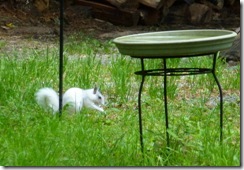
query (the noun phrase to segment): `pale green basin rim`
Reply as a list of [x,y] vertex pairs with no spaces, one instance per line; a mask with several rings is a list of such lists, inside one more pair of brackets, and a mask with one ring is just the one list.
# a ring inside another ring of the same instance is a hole
[[181,30],[167,31],[153,32],[136,34],[119,37],[114,39],[113,41],[115,44],[128,45],[142,45],[169,44],[196,43],[200,42],[213,41],[217,41],[226,39],[233,38],[237,35],[234,31],[227,30],[211,29],[195,29],[191,30]]

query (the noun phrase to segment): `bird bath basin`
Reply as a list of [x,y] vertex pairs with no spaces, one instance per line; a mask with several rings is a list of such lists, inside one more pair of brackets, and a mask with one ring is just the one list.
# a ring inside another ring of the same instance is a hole
[[186,56],[203,54],[207,54],[219,51],[230,48],[237,34],[235,32],[227,30],[203,29],[197,30],[184,30],[170,31],[166,31],[147,33],[136,34],[115,38],[113,41],[116,45],[120,53],[125,55],[129,55],[133,57],[141,57],[139,56],[148,57],[169,57]]

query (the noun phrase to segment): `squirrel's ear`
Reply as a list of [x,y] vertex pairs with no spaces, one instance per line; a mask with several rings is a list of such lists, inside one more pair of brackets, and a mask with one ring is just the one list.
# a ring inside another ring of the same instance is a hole
[[97,86],[95,86],[93,90],[93,94],[96,94],[98,90]]

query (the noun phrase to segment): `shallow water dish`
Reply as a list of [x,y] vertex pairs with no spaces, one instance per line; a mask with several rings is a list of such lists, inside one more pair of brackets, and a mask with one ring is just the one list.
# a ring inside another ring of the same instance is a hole
[[203,29],[199,30],[188,30],[166,31],[156,32],[136,34],[119,37],[114,39],[113,41],[119,50],[120,53],[124,55],[129,55],[133,57],[174,57],[206,54],[215,53],[222,50],[230,48],[237,34],[235,32],[227,30],[207,29]]

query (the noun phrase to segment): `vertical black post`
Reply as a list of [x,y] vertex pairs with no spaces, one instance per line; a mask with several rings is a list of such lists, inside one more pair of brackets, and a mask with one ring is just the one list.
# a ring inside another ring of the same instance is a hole
[[63,94],[62,96],[63,82],[63,26],[64,10],[64,0],[60,0],[60,48],[59,55],[60,53],[59,60],[59,116],[63,115],[62,114],[62,98]]

